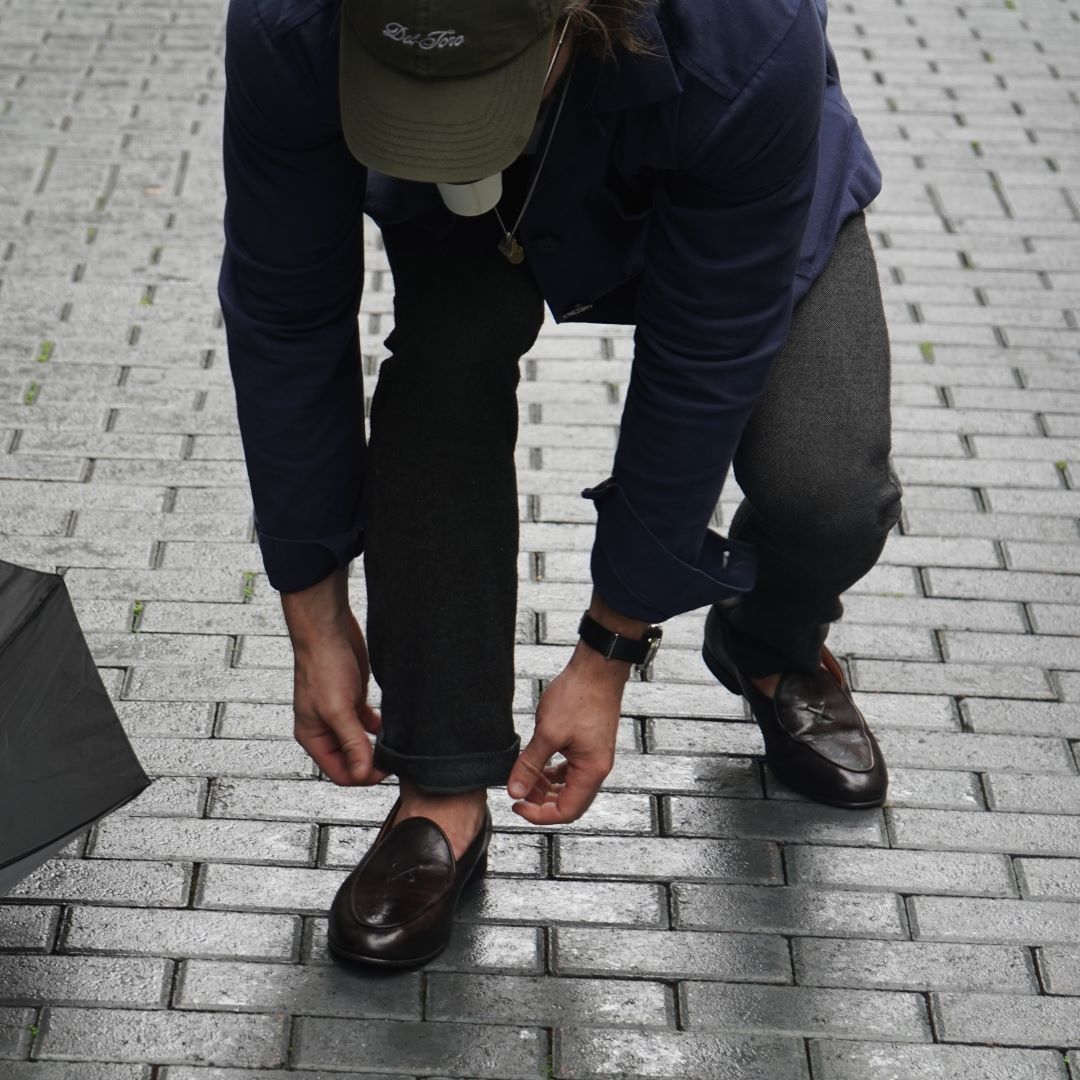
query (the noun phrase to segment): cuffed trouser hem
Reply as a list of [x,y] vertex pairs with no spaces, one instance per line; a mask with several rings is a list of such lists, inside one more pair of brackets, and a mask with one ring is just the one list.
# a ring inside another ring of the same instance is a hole
[[804,612],[789,611],[772,613],[773,617],[767,620],[757,619],[765,625],[760,629],[752,619],[755,606],[750,597],[739,597],[732,602],[716,606],[725,650],[738,668],[746,676],[756,678],[787,671],[798,671],[811,675],[819,668],[821,661],[821,648],[827,637],[831,622],[840,617],[841,607],[824,621],[808,621]]
[[493,786],[503,786],[508,782],[510,773],[520,754],[520,736],[516,734],[511,744],[503,750],[474,752],[456,755],[418,755],[404,754],[385,745],[382,730],[376,736],[373,757],[375,767],[393,773],[416,784],[421,789],[436,793],[453,793]]

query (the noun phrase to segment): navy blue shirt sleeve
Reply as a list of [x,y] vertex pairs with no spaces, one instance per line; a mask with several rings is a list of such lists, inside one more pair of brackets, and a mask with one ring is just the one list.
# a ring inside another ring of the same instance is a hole
[[[363,280],[363,208],[367,171],[350,155],[341,135],[338,103],[336,38],[327,32],[336,5],[321,7],[297,26],[267,30],[252,0],[232,0],[226,30],[223,160],[226,190],[225,239],[218,286],[259,543],[270,585],[285,592],[313,585],[363,549],[361,505],[365,448],[364,407],[358,317]],[[327,54],[312,68],[295,60],[291,35],[310,34],[303,51]]]
[[794,277],[814,191],[825,74],[825,35],[811,5],[804,4],[771,54],[736,96],[727,96],[686,72],[679,109],[678,168],[658,175],[637,306],[634,361],[611,479],[584,494],[595,500],[599,516],[591,563],[594,585],[610,606],[628,616],[657,622],[750,589],[755,575],[752,547],[724,539],[708,527],[743,428],[787,335],[792,313]]

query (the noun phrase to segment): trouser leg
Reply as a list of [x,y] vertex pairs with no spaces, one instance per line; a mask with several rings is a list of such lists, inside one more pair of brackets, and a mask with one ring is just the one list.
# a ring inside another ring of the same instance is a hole
[[394,280],[395,328],[386,341],[392,354],[382,365],[373,401],[365,502],[365,568],[368,603],[368,641],[374,677],[381,688],[383,727],[376,740],[375,763],[429,791],[452,792],[505,783],[521,749],[512,716],[519,518],[514,457],[518,420],[516,394],[520,357],[533,345],[543,318],[543,301],[525,265],[511,266],[494,248],[499,237],[489,218],[457,221],[448,237],[437,237],[410,223],[385,227],[383,237]]
[[816,671],[830,624],[842,615],[841,594],[873,568],[900,513],[902,486],[888,462],[891,439],[890,394],[890,348],[877,271],[862,212],[845,221],[827,266],[795,308],[789,334],[741,438],[732,466],[744,497],[731,522],[729,536],[756,544],[759,570],[753,592],[718,607],[730,656],[745,674],[756,677],[788,670]]

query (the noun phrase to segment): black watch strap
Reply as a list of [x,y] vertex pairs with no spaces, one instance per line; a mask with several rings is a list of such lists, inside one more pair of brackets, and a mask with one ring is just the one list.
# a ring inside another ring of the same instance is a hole
[[647,627],[642,638],[638,639],[618,634],[609,630],[594,619],[585,611],[578,627],[579,636],[592,648],[608,658],[636,664],[641,679],[646,679],[662,637],[662,629],[655,625]]

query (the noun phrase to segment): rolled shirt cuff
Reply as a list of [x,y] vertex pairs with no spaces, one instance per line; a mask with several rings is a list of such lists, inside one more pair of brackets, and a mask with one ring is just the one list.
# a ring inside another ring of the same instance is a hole
[[593,584],[607,603],[626,617],[659,623],[676,615],[736,597],[753,589],[757,562],[752,544],[727,538],[707,528],[696,565],[686,562],[663,545],[638,515],[618,481],[613,477],[592,488],[585,489],[581,494],[595,503],[599,514],[591,558]]
[[281,592],[299,591],[315,584],[363,552],[364,532],[362,526],[356,525],[343,532],[324,537],[308,539],[288,539],[269,535],[261,530],[256,516],[255,525],[265,570],[271,587]]

